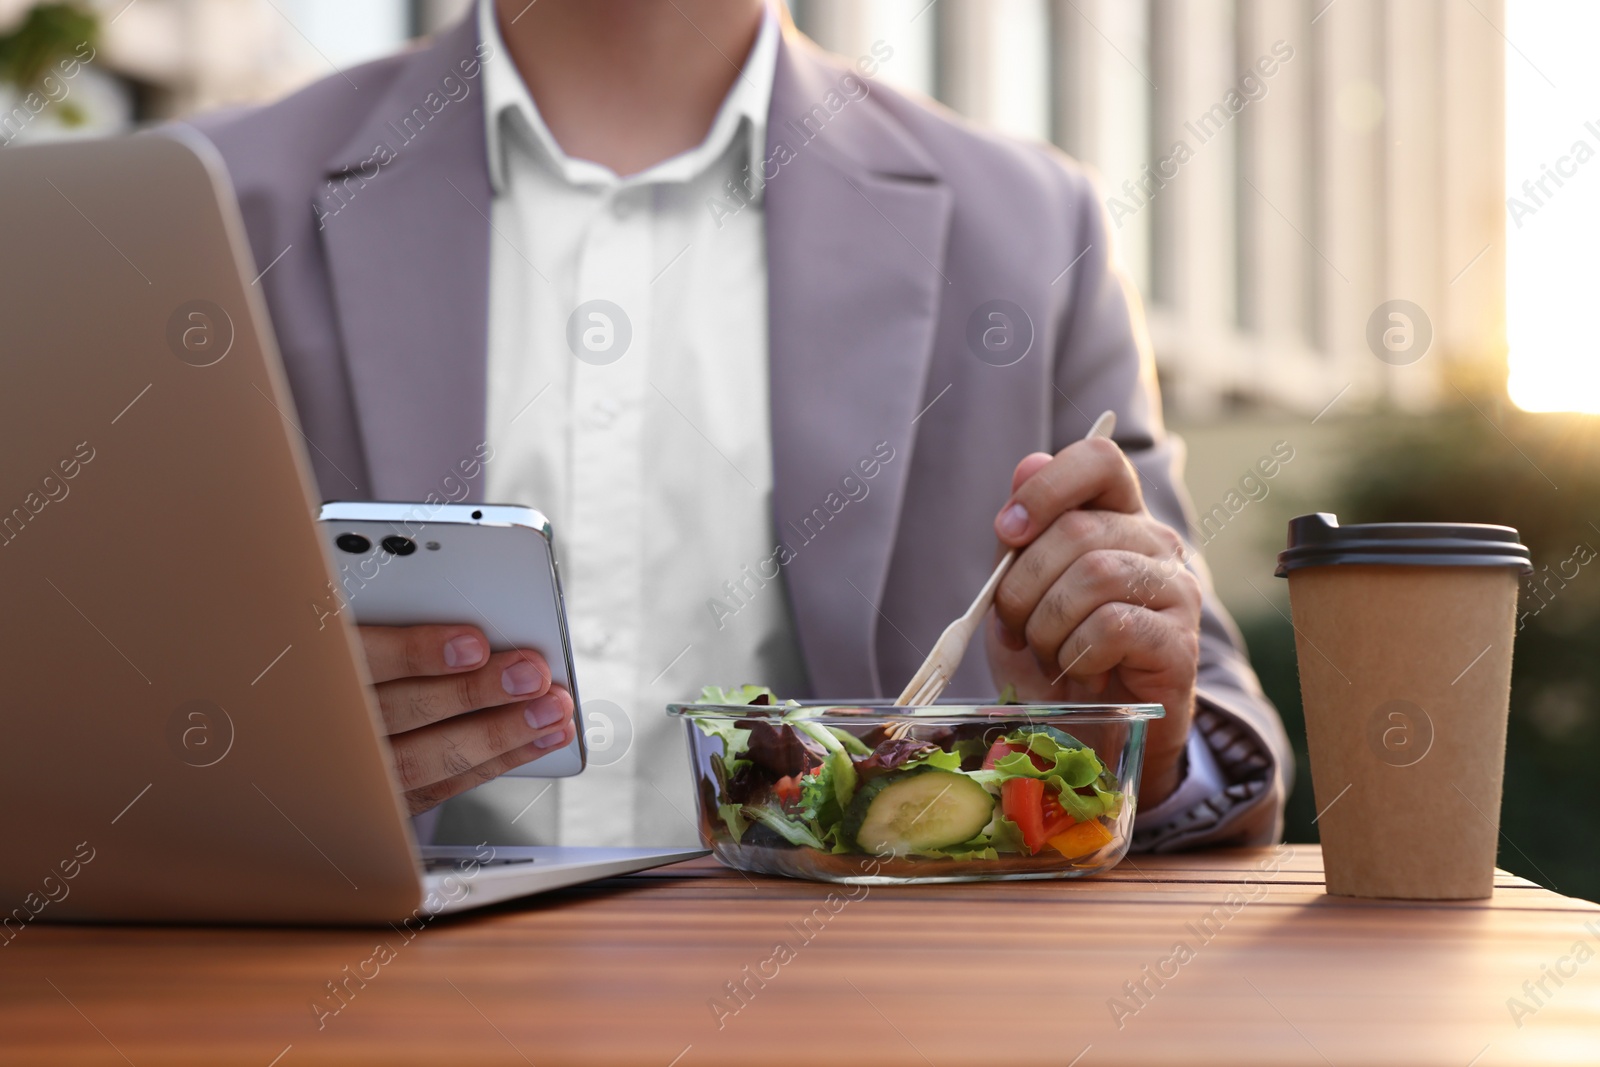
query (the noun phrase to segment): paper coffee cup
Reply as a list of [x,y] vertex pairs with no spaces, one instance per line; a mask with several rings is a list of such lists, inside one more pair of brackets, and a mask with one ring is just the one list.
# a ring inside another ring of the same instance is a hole
[[1491,896],[1497,845],[1512,656],[1519,577],[1533,571],[1528,553],[1513,528],[1470,524],[1374,524],[1340,527],[1335,516],[1322,514],[1294,518],[1276,574],[1288,578],[1315,799],[1329,894],[1406,899],[1471,899]]

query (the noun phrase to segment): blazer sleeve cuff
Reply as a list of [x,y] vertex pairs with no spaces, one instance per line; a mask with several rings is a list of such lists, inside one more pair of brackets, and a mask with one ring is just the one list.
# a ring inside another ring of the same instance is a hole
[[1136,834],[1142,829],[1161,827],[1172,823],[1225,789],[1226,784],[1214,755],[1200,730],[1191,730],[1186,744],[1184,776],[1176,790],[1158,805],[1137,811],[1134,825]]
[[1268,744],[1240,718],[1228,712],[1222,703],[1201,693],[1186,752],[1188,765],[1185,778],[1173,795],[1154,808],[1136,814],[1132,852],[1171,852],[1206,846],[1270,844],[1281,838],[1283,778]]

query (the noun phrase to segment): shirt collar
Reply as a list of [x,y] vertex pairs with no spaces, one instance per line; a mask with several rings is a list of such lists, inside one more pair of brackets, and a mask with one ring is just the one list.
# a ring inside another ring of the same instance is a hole
[[[518,122],[541,163],[570,184],[613,186],[686,181],[703,172],[742,136],[739,161],[752,176],[760,176],[780,34],[778,19],[770,3],[766,6],[760,30],[742,71],[722,103],[705,139],[696,147],[627,178],[620,178],[606,166],[568,156],[555,141],[507,51],[494,14],[494,0],[477,0],[476,15],[480,41],[488,46],[483,64],[484,80],[487,162],[491,186],[498,197],[507,191],[505,164],[507,124]],[[741,183],[758,199],[762,183],[756,177]]]

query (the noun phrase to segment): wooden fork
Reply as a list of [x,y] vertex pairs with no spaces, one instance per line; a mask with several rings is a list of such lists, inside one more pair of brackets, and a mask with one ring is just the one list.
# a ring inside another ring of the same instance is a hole
[[[997,587],[1015,560],[1017,552],[1013,550],[1007,553],[986,582],[967,611],[944,630],[930,654],[896,700],[893,706],[924,706],[933,704],[943,692],[962,659],[972,636],[990,607]],[[1107,410],[1098,418],[1084,438],[1110,437],[1115,427],[1115,412]],[[905,737],[911,723],[901,722],[890,728],[889,734],[894,737]]]

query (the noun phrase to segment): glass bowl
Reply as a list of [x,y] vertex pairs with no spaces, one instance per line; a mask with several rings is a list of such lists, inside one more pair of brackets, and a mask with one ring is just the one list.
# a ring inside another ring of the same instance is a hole
[[885,884],[1083,877],[1110,869],[1128,852],[1148,722],[1165,714],[1159,705],[943,705],[898,708],[885,703],[850,704],[673,704],[667,712],[684,720],[695,779],[701,839],[722,864],[747,871],[851,884]]

